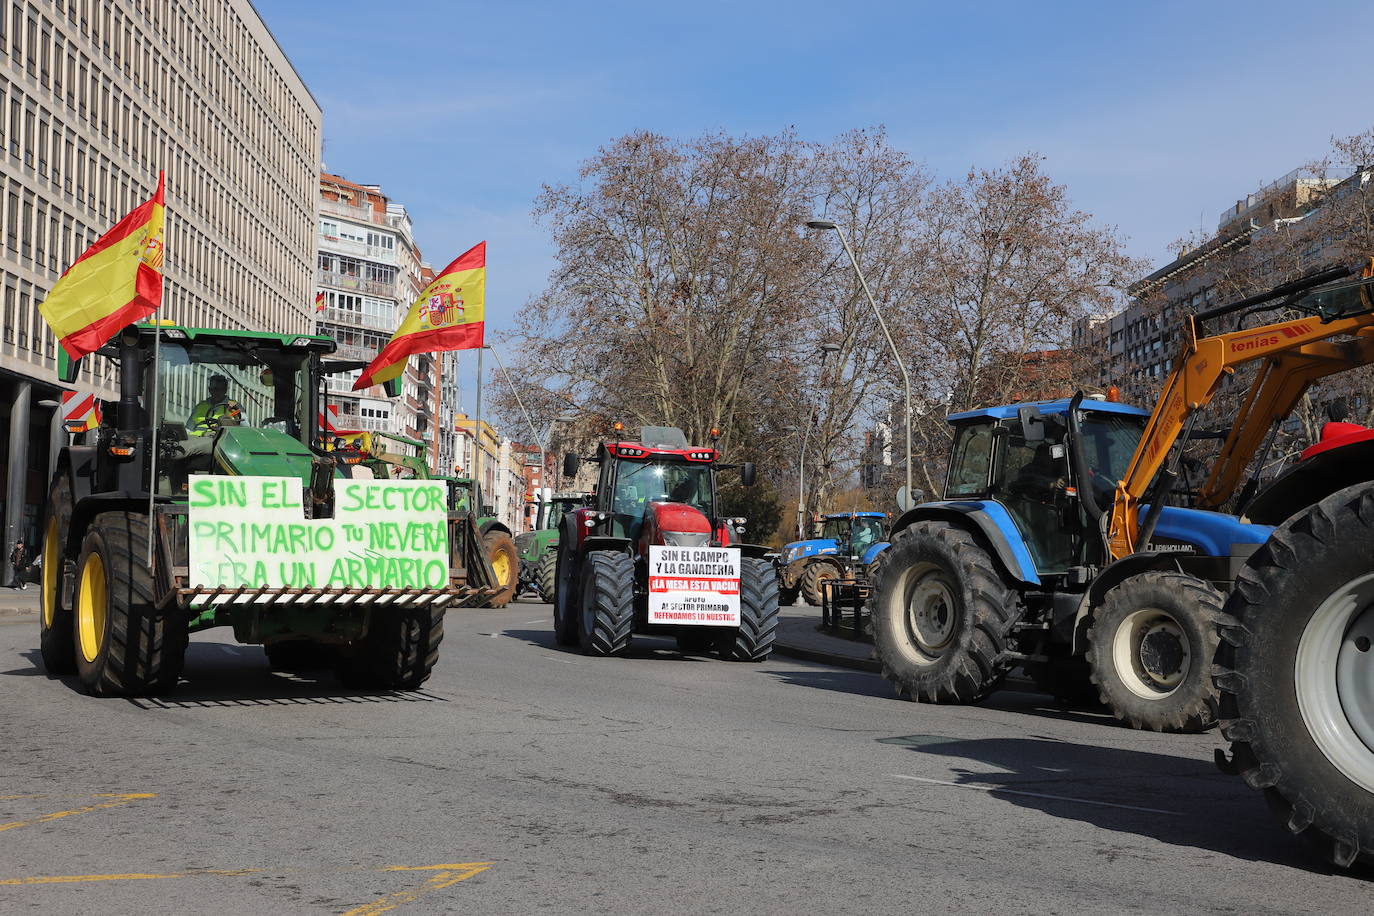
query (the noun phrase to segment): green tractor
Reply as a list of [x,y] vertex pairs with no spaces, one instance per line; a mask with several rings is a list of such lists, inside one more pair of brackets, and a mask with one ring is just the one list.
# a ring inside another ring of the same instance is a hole
[[571,510],[588,504],[591,495],[584,493],[560,493],[539,504],[535,530],[516,535],[515,544],[519,554],[520,572],[519,593],[534,587],[543,603],[552,603],[554,595],[558,538],[558,529],[564,515]]
[[[375,477],[385,479],[415,479],[444,481],[447,486],[450,510],[468,513],[482,501],[474,496],[476,486],[472,478],[447,476],[432,473],[424,457],[426,444],[422,441],[387,433],[373,432],[359,432],[340,437],[342,447],[349,451],[361,453],[361,464],[370,469]],[[520,563],[516,542],[509,527],[495,517],[490,506],[482,505],[476,521],[488,562],[494,572],[499,591],[478,606],[492,608],[503,608],[514,598],[519,588],[518,574]],[[387,447],[390,442],[403,447],[407,452],[398,452]]]
[[[139,324],[128,326],[91,357],[113,362],[120,397],[108,405],[101,425],[61,450],[43,522],[41,656],[50,675],[75,674],[90,694],[135,696],[166,692],[178,683],[190,632],[229,625],[238,643],[263,644],[274,667],[291,667],[303,654],[326,654],[347,687],[412,690],[428,677],[438,657],[445,608],[475,605],[493,593],[495,582],[472,517],[448,509],[443,489],[426,481],[371,481],[322,429],[323,382],[327,375],[361,368],[362,363],[328,360],[336,345],[329,337]],[[60,380],[74,383],[79,365],[61,357]]]

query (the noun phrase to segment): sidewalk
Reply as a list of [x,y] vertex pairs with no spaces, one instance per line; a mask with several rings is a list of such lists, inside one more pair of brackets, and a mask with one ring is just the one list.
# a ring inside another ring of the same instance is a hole
[[7,617],[37,616],[40,612],[39,586],[31,583],[27,589],[0,588],[0,618]]
[[[774,648],[777,653],[805,660],[876,673],[880,672],[880,663],[872,657],[873,644],[818,629],[821,619],[821,608],[802,605],[781,608],[778,631]],[[852,629],[846,626],[843,632],[851,633]],[[846,625],[850,617],[846,613]]]

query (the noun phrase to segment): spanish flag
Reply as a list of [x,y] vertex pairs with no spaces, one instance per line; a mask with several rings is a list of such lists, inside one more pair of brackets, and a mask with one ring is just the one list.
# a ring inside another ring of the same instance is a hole
[[317,293],[314,303],[316,313],[325,311],[326,305],[326,293],[322,291]]
[[461,255],[443,270],[423,291],[394,335],[354,383],[353,390],[360,390],[398,377],[404,369],[408,356],[414,353],[479,348],[484,345],[485,240]]
[[161,171],[154,196],[128,214],[113,228],[87,249],[61,276],[39,309],[65,351],[75,360],[98,349],[124,327],[156,311],[162,303],[164,246],[164,175]]

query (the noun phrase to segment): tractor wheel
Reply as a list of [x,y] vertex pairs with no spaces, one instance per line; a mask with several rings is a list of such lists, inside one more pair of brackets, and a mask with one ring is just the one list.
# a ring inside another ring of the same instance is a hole
[[483,545],[496,577],[496,582],[501,586],[501,590],[489,599],[485,606],[491,608],[505,608],[513,599],[518,589],[519,577],[519,556],[513,538],[503,531],[494,529],[483,535]]
[[1087,661],[1102,701],[1118,719],[1137,729],[1173,732],[1201,732],[1216,724],[1217,694],[1209,673],[1218,640],[1216,629],[1223,598],[1208,582],[1174,571],[1151,571],[1132,576],[1109,590],[1094,616],[1088,635]]
[[581,614],[581,595],[579,570],[574,556],[560,545],[557,550],[553,603],[555,641],[559,646],[574,647],[579,645],[579,621]]
[[291,639],[265,644],[264,649],[270,667],[275,670],[287,672],[300,672],[330,668],[334,662],[335,658],[333,647],[310,640],[300,639]]
[[444,636],[444,608],[375,606],[371,611],[366,635],[352,654],[340,658],[336,667],[336,675],[345,686],[360,689],[395,690],[415,690],[428,679],[438,658],[438,650]]
[[807,603],[813,606],[820,606],[822,602],[821,582],[827,580],[840,578],[838,569],[832,564],[823,562],[812,562],[807,564],[801,578],[801,593]]
[[724,657],[736,661],[759,662],[767,659],[772,650],[776,635],[779,613],[777,579],[771,564],[763,559],[744,557],[742,561],[740,591],[740,623],[728,648],[723,650]]
[[630,644],[633,626],[634,584],[634,562],[630,556],[616,551],[595,550],[588,552],[582,571],[580,610],[578,617],[579,643],[584,654],[602,656],[618,655]]
[[998,686],[1012,663],[1006,658],[1011,631],[1024,610],[1016,593],[1002,575],[995,559],[964,529],[933,521],[914,524],[895,535],[875,580],[871,622],[876,654],[885,677],[894,683],[898,696],[932,703],[972,703],[982,700]]
[[1324,856],[1342,868],[1359,861],[1374,865],[1374,560],[1374,487],[1364,484],[1337,492],[1281,525],[1243,569],[1222,613],[1216,671],[1222,733],[1231,742],[1233,765],[1251,787],[1263,790],[1272,809],[1289,830],[1311,841]]
[[86,690],[94,696],[134,696],[161,693],[174,687],[181,672],[188,638],[185,623],[174,605],[161,612],[154,608],[154,582],[147,560],[149,530],[147,517],[130,512],[109,512],[96,516],[84,540],[78,564],[75,617],[77,672]]
[[42,551],[40,650],[45,669],[52,676],[76,674],[73,612],[69,602],[63,602],[62,587],[62,574],[64,563],[64,547],[70,524],[73,506],[71,482],[66,475],[58,475],[50,491]]
[[553,603],[555,594],[555,583],[557,564],[557,552],[551,544],[541,556],[537,565],[535,577],[536,588],[541,601],[545,603]]

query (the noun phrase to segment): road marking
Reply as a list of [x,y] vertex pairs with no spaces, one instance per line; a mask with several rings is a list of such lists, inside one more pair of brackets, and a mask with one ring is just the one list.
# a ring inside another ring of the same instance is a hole
[[[78,815],[101,809],[117,807],[138,800],[154,798],[156,794],[148,793],[132,793],[130,794],[103,794],[90,796],[96,798],[108,798],[113,800],[107,802],[99,803],[78,808],[41,815],[32,819],[0,824],[0,832],[7,830],[48,822],[69,816]],[[24,796],[15,796],[19,798]]]
[[382,870],[387,871],[436,870],[435,874],[419,887],[411,890],[397,892],[348,911],[342,916],[372,916],[392,910],[403,904],[412,902],[422,896],[451,886],[488,870],[492,863],[462,863],[458,864],[416,867],[392,866]]
[[534,620],[526,621],[521,625],[528,625],[546,622],[546,619],[542,617]]
[[994,794],[1004,794],[1063,801],[1091,806],[1104,807],[1175,816],[1184,816],[1183,812],[1084,799],[1074,797],[1024,791],[992,786],[975,785],[900,774],[889,774],[889,777],[929,784],[984,792]]
[[[423,896],[452,886],[490,869],[494,862],[472,862],[418,866],[396,866],[320,869],[312,873],[373,871],[378,872],[434,872],[420,887],[394,893],[349,910],[342,916],[375,916],[416,900]],[[234,877],[260,874],[287,875],[311,874],[309,870],[291,869],[282,870],[262,869],[192,869],[174,873],[130,873],[27,877],[23,878],[0,879],[0,886],[24,886],[121,881],[162,880],[195,877]]]
[[549,656],[541,656],[544,658],[566,664],[578,664],[574,661],[553,656]]

